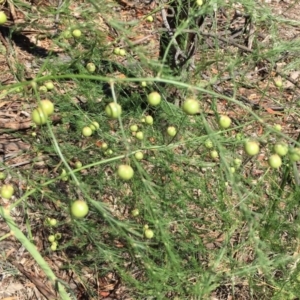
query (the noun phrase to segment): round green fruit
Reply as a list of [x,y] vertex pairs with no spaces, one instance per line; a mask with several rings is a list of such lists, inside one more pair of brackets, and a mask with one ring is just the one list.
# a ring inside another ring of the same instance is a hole
[[287,144],[282,142],[279,142],[274,145],[274,149],[275,153],[281,156],[285,156],[288,152],[288,146]]
[[194,115],[200,112],[200,106],[198,101],[194,99],[186,99],[183,104],[182,108],[185,113],[189,115]]
[[148,115],[145,117],[145,123],[149,125],[153,125],[153,123],[154,121],[152,116]]
[[283,86],[283,82],[281,78],[279,77],[278,77],[274,79],[275,85],[280,88],[281,87]]
[[149,105],[156,106],[160,104],[161,100],[161,95],[157,92],[153,91],[155,92],[151,92],[147,97],[147,100],[149,104]]
[[33,122],[37,125],[43,125],[47,123],[47,117],[48,117],[39,106],[38,108],[37,108],[32,111],[31,118]]
[[109,156],[113,154],[113,150],[111,149],[106,149],[108,150],[103,153],[107,156]]
[[136,138],[140,140],[143,140],[144,139],[144,135],[142,131],[138,131],[137,133],[136,131]]
[[30,87],[35,90],[37,89],[37,82],[34,80],[33,79],[30,83]]
[[62,238],[62,234],[58,232],[59,233],[55,233],[55,238],[56,240],[60,240]]
[[138,216],[139,214],[139,210],[137,209],[135,209],[131,211],[131,215],[134,217]]
[[70,39],[72,36],[72,34],[70,30],[67,30],[63,32],[63,37],[67,39]]
[[113,54],[120,55],[120,50],[122,50],[118,47],[116,47],[116,49],[115,47],[113,51],[115,53]]
[[14,190],[13,185],[9,184],[6,184],[1,187],[0,192],[1,197],[5,198],[6,199],[10,199],[14,193]]
[[23,91],[23,88],[21,87],[17,87],[13,90],[17,93],[19,93]]
[[57,246],[58,246],[57,242],[53,242],[51,245],[50,249],[53,251],[56,251],[57,250]]
[[99,123],[95,121],[93,121],[89,126],[93,131],[98,130],[100,127]]
[[86,137],[90,137],[93,133],[93,131],[89,126],[85,126],[82,130],[82,135]]
[[96,69],[96,67],[94,63],[89,63],[86,65],[86,69],[89,71],[87,72],[94,73]]
[[105,109],[106,114],[110,117],[110,118],[115,119],[119,118],[121,116],[122,110],[121,106],[118,103],[112,102],[108,104]]
[[61,180],[66,181],[68,181],[68,177],[67,173],[65,169],[62,169],[60,176],[61,176]]
[[71,213],[73,217],[78,218],[83,218],[88,214],[89,210],[89,208],[86,202],[82,200],[75,200],[71,205]]
[[75,168],[77,169],[82,167],[82,162],[80,161],[76,161],[75,164]]
[[237,133],[235,137],[237,139],[235,140],[241,141],[243,138],[243,134],[241,133]]
[[46,86],[44,85],[43,85],[39,87],[39,92],[42,93],[46,93],[48,91]]
[[135,124],[134,124],[130,126],[130,130],[131,132],[135,132],[138,131],[138,126]]
[[73,37],[78,38],[82,35],[81,30],[77,29],[73,30],[72,33]]
[[95,129],[99,129],[100,127],[99,123],[95,121],[93,121],[92,124],[93,125],[97,128]]
[[48,237],[48,241],[52,243],[55,241],[55,236],[53,235],[49,235]]
[[57,220],[53,218],[50,218],[48,221],[50,226],[54,227],[55,226],[57,225]]
[[119,165],[117,172],[117,174],[121,179],[126,180],[126,181],[131,179],[133,177],[134,173],[134,171],[130,165]]
[[204,144],[207,149],[212,149],[214,145],[213,146],[213,142],[209,139],[206,139],[208,140],[205,140]]
[[280,156],[277,154],[272,154],[269,158],[269,164],[271,168],[278,168],[282,165],[282,161]]
[[53,114],[54,112],[54,105],[50,100],[46,99],[45,100],[41,100],[39,104],[39,108],[41,108],[45,115],[49,116]]
[[169,126],[167,129],[167,134],[172,137],[176,136],[177,132],[176,128],[173,126]]
[[273,128],[277,131],[280,131],[278,132],[282,131],[282,126],[279,124],[275,124]]
[[140,151],[139,151],[134,154],[136,159],[138,160],[142,160],[143,158],[143,153]]
[[146,229],[144,232],[144,236],[148,239],[150,239],[154,237],[154,233],[153,230],[149,229]]
[[126,53],[125,49],[120,49],[119,54],[121,56],[126,56]]
[[151,15],[150,15],[146,17],[146,20],[149,22],[153,22],[154,20],[153,16]]
[[103,144],[102,142],[101,149],[103,150],[107,150],[108,148],[108,144],[104,142]]
[[225,129],[229,128],[231,124],[231,120],[228,116],[224,115],[222,115],[221,117],[220,115],[219,122],[219,126],[224,129]]
[[244,145],[244,147],[245,151],[248,155],[253,156],[258,154],[260,149],[259,147],[259,143],[256,141],[246,141]]
[[218,152],[216,150],[212,150],[211,152],[210,150],[210,157],[214,159],[218,158],[219,156]]
[[242,160],[239,158],[235,158],[233,162],[235,166],[235,167],[239,168],[241,165],[242,164]]
[[7,21],[7,17],[5,13],[3,12],[5,11],[0,11],[0,25],[2,25],[6,23]]
[[54,89],[54,85],[52,81],[48,81],[43,84],[46,86],[47,90],[53,90]]
[[292,148],[294,149],[290,149],[289,153],[289,157],[292,162],[296,162],[300,161],[300,148]]

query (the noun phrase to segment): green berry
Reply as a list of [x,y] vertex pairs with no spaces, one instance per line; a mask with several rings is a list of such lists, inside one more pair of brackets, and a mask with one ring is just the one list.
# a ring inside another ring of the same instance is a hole
[[136,138],[140,140],[143,140],[144,139],[144,135],[142,131],[138,131],[136,134]]
[[49,242],[53,243],[55,240],[55,236],[53,235],[49,235],[48,240]]
[[152,239],[154,237],[154,233],[153,230],[149,229],[146,229],[144,232],[145,237],[148,239]]
[[75,31],[74,29],[72,33],[73,37],[77,38],[81,37],[82,34],[80,30],[79,29],[75,29]]

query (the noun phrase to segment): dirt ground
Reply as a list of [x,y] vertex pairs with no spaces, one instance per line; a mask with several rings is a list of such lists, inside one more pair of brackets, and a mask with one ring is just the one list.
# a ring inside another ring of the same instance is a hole
[[[56,298],[53,290],[34,261],[14,238],[10,237],[0,242],[0,299],[43,299]],[[40,38],[41,34],[27,25],[10,40],[8,36],[10,24],[0,27],[0,82],[2,86],[26,80],[32,80],[39,70],[36,61],[45,58],[53,46],[50,38]],[[23,154],[23,150],[28,150],[31,146],[21,138],[27,134],[26,130],[31,128],[30,112],[33,106],[29,90],[25,95],[13,93],[7,94],[5,90],[0,93],[0,155],[1,162],[9,158],[8,165],[15,168],[23,168],[29,165],[33,157]],[[131,36],[127,37],[130,41],[140,47],[142,51],[152,59],[159,58],[159,34],[157,28],[164,28],[159,11],[154,23],[142,22],[135,28]],[[128,0],[120,0],[114,4],[119,8],[114,10],[114,17],[127,21],[141,18],[158,6],[154,1],[149,4],[145,4]],[[115,274],[110,274],[99,280],[100,286],[99,299],[130,299],[126,294],[126,289],[118,284],[119,280]],[[300,1],[266,1],[259,1],[268,4],[274,13],[278,17],[300,22]],[[58,253],[46,258],[47,261],[57,275],[65,281],[80,295],[81,286],[77,278],[71,278],[70,272],[59,270],[60,265],[67,259],[63,253]],[[299,39],[300,27],[292,24],[281,25],[279,40],[285,40],[289,41]],[[10,5],[4,5],[5,9],[11,17],[9,22],[20,25],[24,22],[22,12]],[[211,296],[211,300],[219,300],[232,299],[228,288],[224,286],[217,289]],[[295,100],[299,93],[294,93],[294,84],[286,79],[284,88],[287,99]],[[251,295],[247,287],[240,286],[240,297],[234,299],[250,299]],[[287,75],[293,82],[299,83],[300,70],[293,70]],[[14,215],[16,223],[23,228],[22,210],[15,210]],[[241,96],[255,99],[256,95],[248,90],[240,90]],[[44,1],[32,1],[32,9],[37,11],[44,5]],[[0,237],[8,232],[8,228],[0,218]],[[25,67],[25,73],[17,76],[16,67],[19,63]],[[50,20],[43,20],[43,24],[49,27],[49,34],[54,27]],[[282,94],[276,95],[278,89],[271,89],[272,98],[282,97]],[[20,137],[16,139],[15,134],[7,133],[7,128],[14,132],[19,132]],[[267,32],[263,34],[266,44],[270,37]],[[270,114],[275,111],[270,105],[266,104]],[[58,59],[64,55],[57,47]],[[279,63],[278,69],[283,68],[285,63]],[[22,189],[22,182],[15,183]],[[284,118],[284,113],[280,111],[280,116]],[[110,30],[107,28],[103,25],[103,30]],[[36,46],[33,52],[32,45]],[[40,164],[43,168],[43,159]]]

